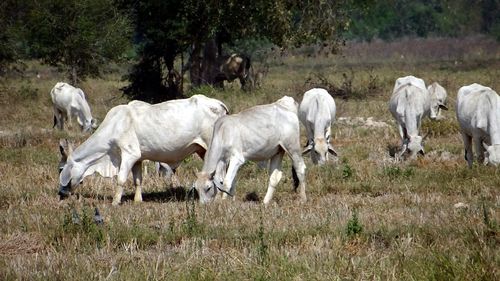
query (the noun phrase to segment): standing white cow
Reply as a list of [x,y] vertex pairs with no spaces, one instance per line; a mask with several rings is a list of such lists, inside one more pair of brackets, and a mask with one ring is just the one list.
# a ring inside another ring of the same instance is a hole
[[64,82],[58,82],[53,88],[50,93],[53,104],[54,116],[54,125],[52,126],[63,130],[64,126],[64,121],[67,120],[71,126],[72,117],[76,117],[78,123],[84,132],[86,132],[93,128],[97,127],[96,122],[92,117],[90,108],[86,100],[84,92],[80,88],[76,88]]
[[325,89],[313,88],[305,93],[299,108],[299,118],[305,127],[307,136],[307,145],[303,152],[305,154],[310,152],[313,163],[321,165],[328,161],[328,154],[330,153],[335,156],[337,156],[337,154],[330,142],[331,130],[331,126],[335,119],[336,107],[334,100],[331,96]]
[[423,142],[423,137],[419,134],[422,118],[428,116],[432,119],[436,119],[440,109],[446,110],[448,109],[445,104],[439,101],[433,92],[432,96],[427,89],[423,80],[412,76],[406,76],[396,80],[395,86],[389,104],[389,109],[392,115],[397,120],[399,132],[402,142],[402,149],[397,158],[401,157],[405,152],[409,151],[411,159],[415,157],[417,153],[424,154]]
[[211,201],[219,191],[232,196],[235,190],[236,175],[239,168],[247,161],[265,161],[270,159],[269,169],[270,177],[268,189],[263,202],[267,205],[272,198],[274,191],[282,176],[281,163],[285,152],[291,157],[297,178],[294,179],[295,189],[300,185],[300,196],[302,201],[306,202],[305,183],[305,165],[301,154],[299,121],[297,115],[297,103],[290,97],[286,96],[271,104],[255,106],[237,114],[224,116],[215,123],[212,141],[206,155],[202,171],[198,173],[194,187],[198,192],[202,203]]
[[63,198],[69,195],[85,176],[98,172],[105,177],[118,176],[118,184],[113,201],[114,206],[119,204],[123,193],[123,186],[131,169],[136,187],[134,201],[142,201],[141,189],[142,179],[142,160],[150,160],[162,162],[176,166],[189,155],[196,153],[203,157],[210,141],[215,121],[220,117],[228,113],[227,107],[220,101],[200,95],[195,95],[188,99],[174,100],[153,105],[138,101],[133,101],[126,105],[120,105],[111,109],[96,132],[92,135],[67,158],[67,162],[60,174],[60,183],[59,195]]
[[472,139],[474,142],[479,163],[485,161],[485,150],[487,162],[497,166],[500,162],[500,98],[496,92],[490,88],[475,83],[460,88],[457,95],[457,102],[456,113],[461,129],[465,150],[465,158],[470,168],[473,163]]

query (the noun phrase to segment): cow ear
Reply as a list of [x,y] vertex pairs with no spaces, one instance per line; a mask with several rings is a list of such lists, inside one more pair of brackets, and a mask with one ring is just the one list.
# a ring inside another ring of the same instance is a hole
[[447,106],[443,104],[439,104],[439,108],[443,110],[446,110],[447,112],[448,108]]
[[66,159],[71,153],[71,146],[67,139],[60,139],[59,142],[59,147],[60,153],[62,158]]
[[328,145],[328,152],[333,155],[337,157],[338,157],[338,154],[333,147],[333,145],[332,147],[329,143]]

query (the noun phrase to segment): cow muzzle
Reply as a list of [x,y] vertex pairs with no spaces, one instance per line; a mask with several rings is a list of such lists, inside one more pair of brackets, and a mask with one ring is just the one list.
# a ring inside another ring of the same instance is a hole
[[62,186],[59,189],[58,196],[59,194],[60,200],[63,200],[67,198],[71,193],[70,189],[66,187]]

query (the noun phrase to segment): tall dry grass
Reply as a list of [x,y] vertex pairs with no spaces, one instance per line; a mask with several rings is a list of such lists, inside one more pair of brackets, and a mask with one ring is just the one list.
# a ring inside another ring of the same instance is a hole
[[[270,175],[253,163],[245,164],[239,172],[235,200],[218,201],[206,206],[187,200],[186,194],[203,162],[196,156],[186,159],[178,170],[181,187],[174,188],[164,179],[152,175],[144,179],[144,203],[133,204],[133,188],[129,187],[122,206],[112,208],[113,181],[95,177],[86,178],[76,195],[65,201],[59,201],[57,194],[58,139],[63,136],[82,141],[87,137],[77,132],[64,133],[53,131],[49,90],[61,77],[37,78],[33,76],[7,79],[0,97],[0,106],[3,118],[0,122],[0,280],[289,280],[498,280],[500,276],[500,190],[500,177],[497,169],[478,165],[468,169],[463,158],[463,146],[457,129],[453,103],[459,86],[476,82],[500,89],[498,59],[477,64],[467,61],[471,68],[440,67],[440,62],[433,60],[399,65],[381,58],[378,64],[364,66],[361,59],[355,67],[337,57],[324,58],[316,65],[314,58],[295,57],[283,58],[285,64],[273,64],[262,89],[246,93],[229,84],[225,92],[204,88],[195,91],[222,99],[234,113],[256,104],[268,103],[288,94],[299,100],[304,92],[308,75],[319,73],[335,85],[343,84],[343,73],[353,73],[351,89],[364,97],[337,99],[338,117],[370,117],[387,123],[388,127],[374,128],[358,123],[337,123],[333,129],[333,144],[340,153],[339,159],[323,167],[314,167],[307,158],[308,203],[299,205],[297,195],[292,191],[291,162],[285,158],[284,176],[270,206],[260,205]],[[424,122],[424,129],[433,132],[425,144],[427,156],[405,163],[395,163],[388,149],[398,145],[399,139],[386,106],[395,78],[407,74],[419,75],[427,82],[438,81],[448,90],[450,109],[439,123]],[[119,97],[118,88],[123,85],[117,75],[110,75],[104,80],[90,80],[82,85],[96,117],[101,120],[110,107],[127,101]],[[104,217],[103,226],[92,223],[93,206],[98,207]],[[373,74],[377,76],[376,94],[369,94],[367,82]],[[74,212],[81,219],[79,224],[72,223]],[[33,68],[46,69],[34,63]]]

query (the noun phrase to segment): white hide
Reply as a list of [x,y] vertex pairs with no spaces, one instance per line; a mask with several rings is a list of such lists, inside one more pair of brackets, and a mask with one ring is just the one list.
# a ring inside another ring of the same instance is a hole
[[496,166],[500,163],[500,98],[496,92],[490,88],[475,83],[460,88],[457,95],[457,103],[456,108],[457,118],[459,122],[464,143],[465,151],[465,158],[470,168],[473,163],[473,156],[472,141],[474,141],[478,161],[481,162],[485,160],[485,151],[487,162]]
[[96,127],[95,121],[92,117],[90,108],[86,100],[84,92],[80,88],[76,88],[64,82],[58,82],[51,91],[51,98],[53,103],[54,117],[54,126],[57,126],[61,131],[64,127],[64,121],[68,120],[71,125],[72,117],[76,117],[78,123],[83,131],[89,131],[92,127]]
[[333,98],[325,89],[315,88],[305,92],[305,93],[299,107],[299,119],[306,128],[307,142],[306,148],[303,153],[310,153],[314,164],[324,164],[328,159],[328,154],[330,153],[336,156],[338,155],[330,143],[331,129],[332,123],[334,122],[336,113],[336,106]]
[[142,160],[149,160],[163,162],[175,167],[190,154],[197,153],[203,157],[212,136],[213,126],[216,120],[228,112],[227,107],[220,101],[200,95],[196,95],[188,99],[174,100],[152,105],[144,102],[133,101],[126,105],[119,105],[110,110],[96,132],[92,135],[69,156],[60,176],[60,193],[66,194],[78,185],[84,177],[96,172],[105,177],[112,177],[118,174],[118,187],[113,201],[114,205],[120,203],[124,184],[131,169],[136,187],[135,201],[141,201]]
[[402,155],[407,151],[410,153],[410,157],[415,157],[417,153],[424,154],[423,143],[423,138],[420,134],[420,130],[422,119],[428,115],[432,120],[437,118],[438,112],[435,108],[447,109],[445,105],[438,103],[438,100],[434,93],[431,95],[427,89],[423,80],[412,76],[407,76],[397,79],[394,88],[389,104],[389,109],[392,115],[396,120],[402,143],[402,151],[398,157]]
[[226,194],[233,195],[235,190],[236,175],[239,168],[248,160],[256,162],[270,160],[269,169],[270,178],[267,192],[263,202],[267,204],[272,198],[274,191],[282,176],[281,166],[282,158],[286,152],[291,158],[300,186],[300,195],[302,202],[306,201],[305,186],[305,165],[301,154],[299,121],[297,115],[297,105],[293,98],[285,96],[274,103],[252,107],[237,114],[224,116],[217,121],[214,127],[214,134],[204,162],[203,168],[194,185],[198,192],[202,203],[211,201],[220,190]]
[[438,83],[434,81],[427,89],[431,98],[431,114],[430,112],[431,119],[434,115],[436,120],[441,118],[441,109],[447,110],[446,104],[447,94],[446,90]]

